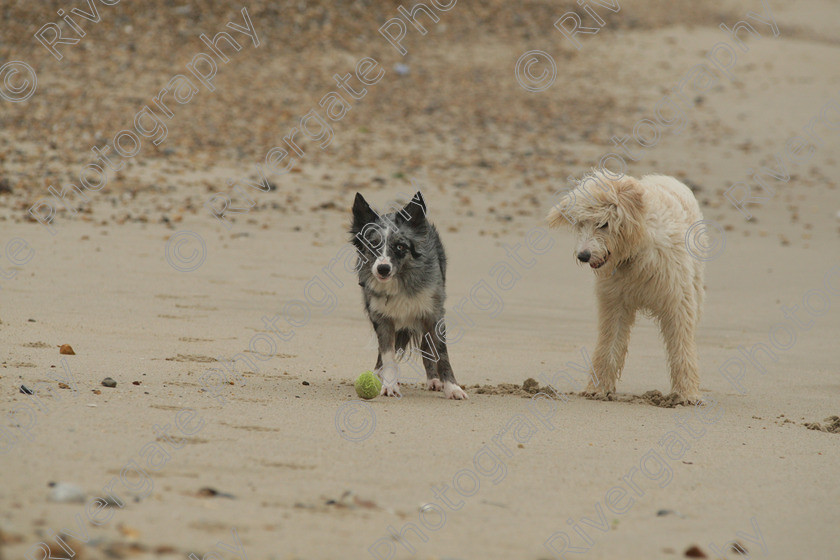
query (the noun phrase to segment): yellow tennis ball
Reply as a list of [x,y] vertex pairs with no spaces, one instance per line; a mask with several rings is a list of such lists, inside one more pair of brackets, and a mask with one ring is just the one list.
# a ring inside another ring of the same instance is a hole
[[364,399],[372,399],[379,395],[382,385],[380,379],[372,371],[366,371],[357,378],[354,384],[355,389],[358,396]]

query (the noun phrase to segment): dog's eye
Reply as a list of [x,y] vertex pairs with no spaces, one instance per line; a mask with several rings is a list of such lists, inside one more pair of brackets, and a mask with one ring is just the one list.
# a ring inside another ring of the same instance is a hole
[[608,226],[608,222],[606,222],[600,226],[599,227],[598,229],[606,229]]
[[396,250],[401,253],[403,253],[407,251],[407,247],[405,244],[401,243],[400,243],[396,245]]

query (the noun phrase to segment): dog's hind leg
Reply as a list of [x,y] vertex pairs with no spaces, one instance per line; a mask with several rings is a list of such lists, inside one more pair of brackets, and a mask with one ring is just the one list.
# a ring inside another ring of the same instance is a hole
[[699,389],[698,357],[695,336],[696,312],[696,301],[692,301],[683,303],[671,312],[660,317],[660,324],[666,347],[669,365],[672,391],[678,394],[686,404],[699,402],[701,399]]
[[396,335],[393,321],[386,318],[372,319],[374,329],[377,335],[379,350],[377,362],[376,372],[382,381],[382,387],[380,395],[401,397],[398,384],[399,372],[396,360],[395,344],[396,340]]
[[628,307],[617,298],[612,298],[599,295],[599,330],[598,339],[592,361],[593,375],[584,393],[606,395],[615,391],[617,380],[620,376],[627,354],[630,332],[635,321],[635,310]]
[[695,272],[693,280],[694,291],[695,293],[696,315],[696,320],[699,321],[702,315],[702,311],[705,292],[704,285],[704,265],[702,261],[695,262]]

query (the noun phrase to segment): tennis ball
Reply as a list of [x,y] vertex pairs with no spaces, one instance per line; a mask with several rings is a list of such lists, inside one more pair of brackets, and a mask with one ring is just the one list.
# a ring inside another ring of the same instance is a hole
[[358,396],[364,399],[372,399],[379,395],[382,385],[380,380],[372,371],[366,371],[357,378],[354,384],[355,389]]

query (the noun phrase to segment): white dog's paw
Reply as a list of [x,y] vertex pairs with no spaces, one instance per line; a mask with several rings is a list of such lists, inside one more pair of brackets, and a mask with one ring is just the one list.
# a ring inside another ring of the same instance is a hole
[[467,393],[458,385],[454,383],[449,382],[445,382],[443,385],[444,394],[447,399],[462,400],[467,400],[468,398]]
[[680,395],[681,401],[678,403],[686,406],[704,406],[708,403],[699,394],[694,393],[686,395]]
[[394,383],[390,385],[383,383],[380,393],[380,396],[391,396],[400,398],[402,396],[400,392],[398,383]]
[[444,384],[437,378],[427,379],[427,390],[432,391],[439,391],[443,390]]

